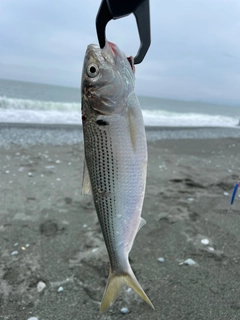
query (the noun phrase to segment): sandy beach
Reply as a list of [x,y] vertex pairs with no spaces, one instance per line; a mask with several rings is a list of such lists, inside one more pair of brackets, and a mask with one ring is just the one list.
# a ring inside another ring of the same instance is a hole
[[[137,236],[130,257],[131,264],[140,283],[152,301],[155,307],[155,312],[131,290],[124,289],[121,296],[110,310],[101,317],[102,320],[121,319],[201,320],[240,319],[240,248],[240,197],[236,198],[232,211],[228,212],[232,190],[239,178],[240,158],[240,140],[236,138],[202,139],[179,139],[157,140],[148,142],[149,161],[146,193],[142,215],[147,222]],[[0,149],[0,320],[26,320],[34,316],[39,320],[84,320],[100,318],[98,311],[106,283],[109,267],[107,254],[91,198],[81,196],[82,172],[84,155],[82,142],[57,145],[52,144],[20,145],[13,144]],[[120,312],[123,307],[129,308],[125,316]],[[192,259],[192,265],[183,264],[188,259]]]

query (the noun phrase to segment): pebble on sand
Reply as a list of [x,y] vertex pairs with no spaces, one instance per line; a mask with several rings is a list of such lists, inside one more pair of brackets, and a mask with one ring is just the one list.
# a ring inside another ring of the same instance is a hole
[[31,177],[34,175],[30,172],[28,172],[28,176]]
[[36,317],[31,317],[26,320],[38,320],[38,318]]
[[181,265],[186,265],[191,266],[196,265],[196,262],[190,258],[188,258],[188,259],[178,264]]
[[165,260],[163,257],[160,257],[156,260],[159,260],[157,261],[162,263],[166,261]]
[[63,287],[60,286],[58,289],[59,294],[61,291],[62,293],[64,289],[63,288]]
[[207,245],[211,242],[207,239],[202,239],[201,242],[203,245]]
[[43,281],[39,281],[37,285],[37,290],[39,293],[43,291],[46,287],[46,285]]
[[123,314],[127,314],[129,312],[128,308],[124,307],[122,308],[121,309],[121,313]]
[[12,251],[11,255],[17,255],[18,253],[17,249],[16,251]]
[[208,249],[211,253],[212,252],[215,250],[213,247],[208,247]]
[[230,194],[228,192],[224,192],[223,194],[224,196],[228,196]]

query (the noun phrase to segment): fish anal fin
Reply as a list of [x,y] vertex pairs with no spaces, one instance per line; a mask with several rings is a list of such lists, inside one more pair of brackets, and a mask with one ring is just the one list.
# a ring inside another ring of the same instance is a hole
[[88,169],[86,163],[86,159],[84,162],[83,174],[82,189],[82,194],[85,195],[91,195],[91,186],[89,174]]
[[138,233],[140,229],[146,224],[146,220],[142,218],[141,218],[138,229]]

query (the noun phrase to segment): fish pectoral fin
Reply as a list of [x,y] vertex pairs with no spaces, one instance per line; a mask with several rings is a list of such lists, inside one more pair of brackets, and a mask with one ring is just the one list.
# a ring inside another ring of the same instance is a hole
[[91,195],[91,186],[89,174],[88,169],[86,164],[86,160],[84,160],[83,175],[82,190],[82,194],[85,195]]
[[133,148],[134,151],[136,151],[136,143],[137,143],[136,141],[137,137],[136,130],[137,132],[136,127],[136,121],[135,116],[132,110],[129,107],[128,112],[128,123],[130,135]]
[[137,280],[129,264],[129,268],[128,272],[124,272],[124,273],[119,275],[115,275],[111,270],[108,278],[108,282],[105,290],[100,309],[100,314],[102,314],[108,310],[113,304],[119,296],[121,292],[121,289],[124,284],[126,284],[132,288],[140,297],[154,309],[154,307],[150,300],[147,296]]
[[146,220],[142,218],[141,218],[138,229],[138,233],[140,229],[146,224]]

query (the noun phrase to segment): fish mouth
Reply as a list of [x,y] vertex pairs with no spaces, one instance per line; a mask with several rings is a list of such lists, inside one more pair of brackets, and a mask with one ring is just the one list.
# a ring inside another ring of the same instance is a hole
[[113,43],[106,40],[105,46],[102,50],[98,45],[94,44],[90,44],[88,47],[88,52],[94,52],[95,55],[97,59],[101,61],[102,57],[105,60],[109,61],[112,65],[114,65],[118,59],[124,58],[127,59],[134,74],[135,73],[134,60],[134,59],[132,56],[128,57],[126,57],[124,53],[118,48],[116,44]]
[[[114,43],[110,42],[108,42],[108,44],[110,48],[111,49],[114,56],[118,56],[116,55],[120,52],[122,56],[122,53]],[[130,57],[126,57],[129,62],[130,65],[133,72],[135,73],[134,60],[133,56],[128,56]]]

